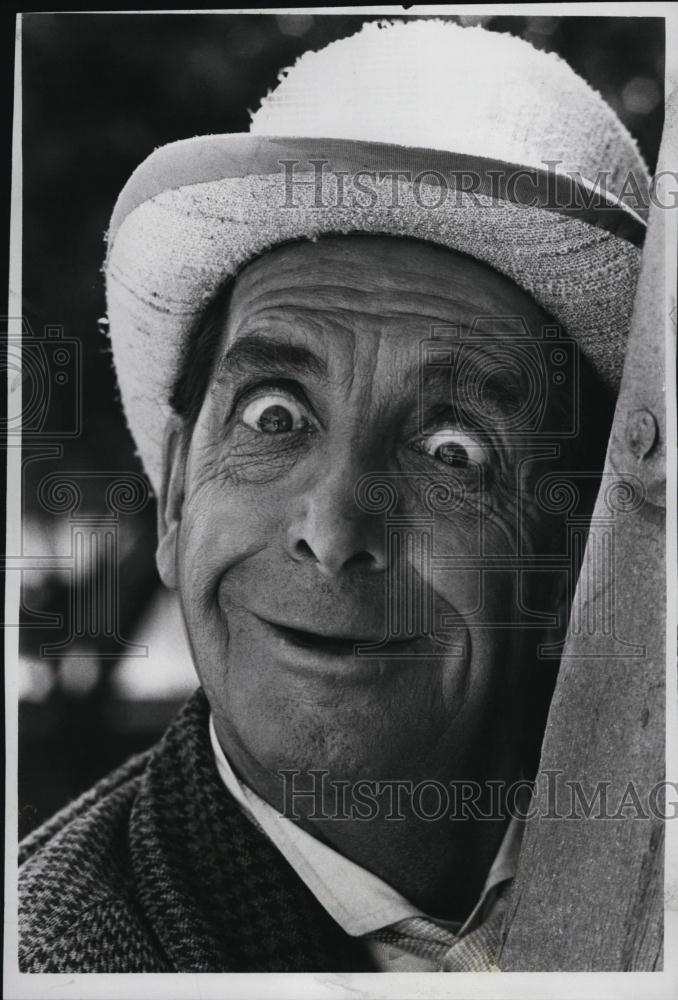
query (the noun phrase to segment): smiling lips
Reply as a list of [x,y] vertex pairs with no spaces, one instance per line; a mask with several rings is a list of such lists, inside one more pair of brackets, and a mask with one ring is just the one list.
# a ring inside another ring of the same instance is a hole
[[[320,654],[335,656],[343,656],[354,655],[356,646],[381,644],[384,636],[376,636],[356,635],[352,636],[340,635],[330,635],[312,631],[295,628],[257,617],[280,638],[297,647],[314,651]],[[422,636],[413,636],[407,639],[393,639],[387,642],[388,650],[396,651],[400,648],[405,649],[411,647],[412,643],[420,640]]]

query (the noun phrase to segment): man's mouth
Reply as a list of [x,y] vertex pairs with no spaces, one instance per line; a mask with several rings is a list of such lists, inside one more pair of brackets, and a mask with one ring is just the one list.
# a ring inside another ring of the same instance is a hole
[[356,647],[383,644],[388,647],[389,652],[404,651],[412,647],[412,644],[422,637],[415,636],[408,639],[386,639],[382,636],[361,634],[340,635],[298,628],[265,619],[257,616],[277,637],[299,648],[331,656],[351,656],[355,654]]

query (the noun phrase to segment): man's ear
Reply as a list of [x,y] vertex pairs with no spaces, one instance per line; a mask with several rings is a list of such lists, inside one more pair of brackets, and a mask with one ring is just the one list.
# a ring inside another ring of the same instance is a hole
[[179,527],[181,520],[184,496],[184,478],[188,436],[184,422],[179,416],[172,415],[166,424],[163,446],[162,482],[157,504],[157,525],[158,543],[156,551],[156,562],[161,581],[170,589],[177,589],[177,547]]

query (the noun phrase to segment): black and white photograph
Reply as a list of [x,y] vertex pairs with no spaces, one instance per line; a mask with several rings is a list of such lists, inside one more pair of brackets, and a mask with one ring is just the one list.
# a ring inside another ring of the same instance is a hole
[[26,12],[17,15],[13,105],[9,296],[3,332],[6,391],[5,711],[6,801],[3,995],[9,999],[135,998],[667,998],[678,996],[678,729],[676,687],[676,281],[678,230],[678,19],[668,3],[244,9],[240,11]]

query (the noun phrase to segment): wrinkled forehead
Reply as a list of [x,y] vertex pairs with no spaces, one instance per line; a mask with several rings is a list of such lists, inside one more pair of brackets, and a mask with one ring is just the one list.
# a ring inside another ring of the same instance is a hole
[[421,356],[425,342],[435,338],[461,337],[475,341],[477,351],[491,351],[495,341],[503,344],[538,336],[548,317],[523,290],[484,263],[442,247],[420,241],[382,236],[348,235],[287,244],[262,255],[246,267],[235,282],[225,322],[222,350],[231,348],[240,341],[260,337],[302,347],[317,355],[326,367],[372,367],[377,352],[384,367],[408,372]]
[[253,314],[276,310],[281,313],[303,312],[311,317],[336,312],[363,318],[367,326],[391,319],[431,329],[434,324],[463,324],[468,327],[479,317],[503,318],[521,316],[529,328],[538,327],[547,317],[530,296],[506,277],[484,263],[446,248],[413,239],[353,234],[291,243],[276,247],[248,264],[235,281],[230,307],[231,333],[235,337],[242,322]]
[[478,406],[496,405],[498,400],[514,409],[526,392],[547,391],[548,372],[537,353],[526,354],[525,344],[538,348],[548,316],[524,291],[484,263],[426,242],[391,237],[342,236],[280,246],[247,265],[234,284],[215,374],[230,379],[254,374],[300,376],[321,382],[365,382],[370,391],[389,397],[415,393],[422,386],[439,394],[473,396]]

